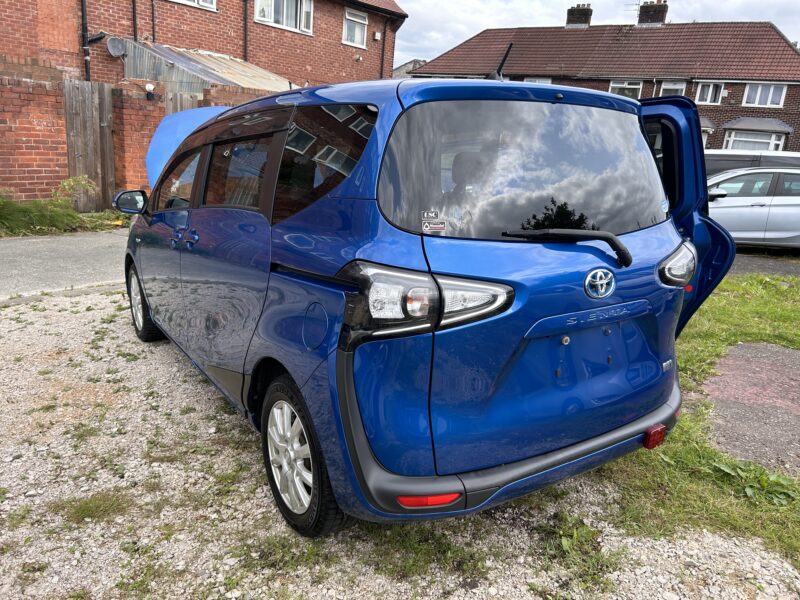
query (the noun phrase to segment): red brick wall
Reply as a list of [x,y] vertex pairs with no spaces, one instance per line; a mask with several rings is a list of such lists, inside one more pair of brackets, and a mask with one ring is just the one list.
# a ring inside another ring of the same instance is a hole
[[259,90],[229,86],[214,85],[209,88],[205,89],[203,93],[203,98],[199,105],[204,107],[213,106],[236,106],[255,99],[269,94],[270,92]]
[[113,92],[113,139],[115,159],[115,183],[117,189],[149,189],[145,158],[149,143],[158,125],[165,115],[165,108],[163,96],[163,87],[156,83],[155,100],[147,100],[146,95],[136,81],[116,87]]
[[48,198],[55,187],[68,176],[66,145],[66,132],[64,118],[63,84],[59,81],[33,82],[27,79],[0,77],[0,160],[0,188],[10,191],[13,199],[28,200]]

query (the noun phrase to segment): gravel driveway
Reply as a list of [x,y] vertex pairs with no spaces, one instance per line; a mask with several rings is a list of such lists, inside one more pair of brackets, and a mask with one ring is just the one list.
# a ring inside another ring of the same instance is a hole
[[[470,517],[431,524],[392,526],[356,525],[333,538],[313,542],[297,537],[284,525],[272,503],[261,462],[258,438],[169,342],[145,346],[134,337],[124,295],[116,292],[75,297],[56,296],[0,308],[0,597],[95,598],[107,597],[454,598],[606,597],[611,598],[797,598],[800,593],[800,573],[754,540],[735,539],[702,531],[686,531],[676,539],[631,538],[607,525],[619,491],[596,475],[585,475],[505,506]],[[597,561],[612,565],[601,587],[587,587],[549,553],[553,520],[558,511],[596,531]]]

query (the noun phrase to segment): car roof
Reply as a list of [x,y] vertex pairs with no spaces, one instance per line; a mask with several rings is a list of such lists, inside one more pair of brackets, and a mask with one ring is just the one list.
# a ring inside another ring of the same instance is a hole
[[784,167],[754,167],[750,168],[741,168],[725,171],[715,174],[708,178],[710,180],[724,179],[741,175],[767,172],[774,173],[783,173],[800,174],[800,168]]
[[562,94],[562,102],[609,108],[637,114],[640,106],[638,101],[607,92],[571,87],[544,84],[476,79],[406,79],[402,80],[379,80],[326,85],[296,89],[260,98],[236,107],[219,115],[218,120],[248,112],[281,105],[359,104],[371,104],[377,106],[379,111],[388,105],[400,102],[404,108],[423,101],[457,99],[492,99],[553,101],[555,94]]

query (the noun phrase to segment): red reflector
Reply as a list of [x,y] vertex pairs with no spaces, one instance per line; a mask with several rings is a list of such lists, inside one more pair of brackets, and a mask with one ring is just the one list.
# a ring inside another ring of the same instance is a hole
[[693,292],[693,286],[690,284],[689,284],[684,287],[686,293],[689,293]]
[[650,427],[645,431],[644,446],[647,449],[652,449],[660,445],[664,442],[667,430],[666,426],[662,424],[658,424]]
[[453,503],[461,497],[461,493],[450,493],[448,494],[418,496],[399,496],[396,498],[399,504],[404,507],[411,508],[442,506]]

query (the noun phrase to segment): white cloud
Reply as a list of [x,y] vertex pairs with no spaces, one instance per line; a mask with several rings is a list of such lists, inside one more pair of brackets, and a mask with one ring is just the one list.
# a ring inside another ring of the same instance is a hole
[[[432,59],[486,28],[564,25],[567,9],[576,4],[578,0],[436,0],[398,0],[403,9],[410,15],[398,34],[395,56],[395,66],[414,58]],[[773,21],[790,40],[800,40],[800,13],[797,9],[797,0],[671,0],[667,21],[679,22],[696,21]],[[593,24],[632,23],[636,22],[636,13],[628,8],[632,0],[592,0]]]

